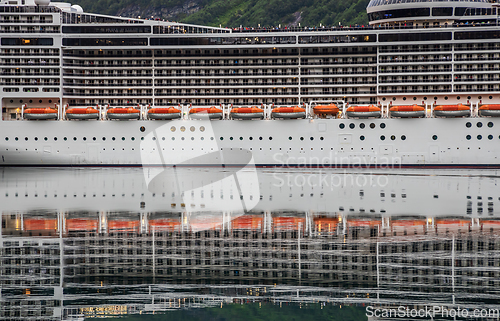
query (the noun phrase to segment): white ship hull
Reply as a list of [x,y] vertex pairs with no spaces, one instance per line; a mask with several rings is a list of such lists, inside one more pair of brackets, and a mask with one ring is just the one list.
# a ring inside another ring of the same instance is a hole
[[226,120],[222,121],[183,120],[171,121],[91,121],[87,122],[67,121],[54,121],[34,122],[30,121],[0,122],[0,166],[139,166],[143,165],[162,166],[243,166],[252,161],[257,166],[300,167],[382,167],[386,168],[409,167],[500,167],[500,125],[497,118],[464,118],[450,119],[426,118],[422,119],[328,119],[237,121]]

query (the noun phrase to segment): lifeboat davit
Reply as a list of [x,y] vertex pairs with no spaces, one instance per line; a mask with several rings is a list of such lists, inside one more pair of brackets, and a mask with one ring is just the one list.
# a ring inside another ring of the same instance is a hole
[[56,109],[50,108],[27,108],[29,109],[25,109],[23,115],[24,119],[31,120],[44,120],[57,119],[58,117],[58,112]]
[[314,107],[313,106],[313,110],[314,114],[319,115],[332,115],[336,116],[339,112],[339,108],[334,104],[331,104],[327,105],[318,105]]
[[148,112],[148,118],[154,120],[166,120],[177,119],[181,118],[181,112],[179,109],[172,107],[168,107],[166,108],[151,108]]
[[271,117],[275,119],[277,118],[286,119],[299,119],[304,118],[306,117],[306,113],[304,108],[298,107],[277,107],[272,110]]
[[490,105],[483,105],[480,107],[479,108],[479,116],[486,117],[500,117],[500,105],[496,104],[492,104]]
[[389,109],[389,110],[391,117],[408,118],[416,118],[425,117],[426,113],[426,111],[424,107],[417,105],[408,105],[404,106],[394,106]]
[[437,106],[434,108],[434,112],[435,116],[440,117],[461,117],[470,116],[470,108],[471,107],[460,104],[458,105],[443,105]]
[[189,114],[191,119],[208,119],[212,120],[214,119],[219,120],[223,118],[223,114],[221,109],[215,107],[211,107],[209,108],[194,108],[190,109]]
[[264,117],[264,110],[260,108],[254,107],[240,107],[238,108],[232,108],[230,114],[232,119],[248,120],[255,119],[263,119]]
[[88,107],[86,108],[70,108],[66,110],[66,118],[70,120],[84,120],[95,119],[99,119],[99,114],[98,110],[92,107]]
[[368,106],[352,106],[346,109],[346,115],[351,118],[379,118],[381,115],[381,110],[379,107],[372,105]]
[[115,108],[111,108],[107,110],[107,118],[109,119],[124,120],[139,119],[140,117],[140,112],[138,109],[131,107],[117,107]]

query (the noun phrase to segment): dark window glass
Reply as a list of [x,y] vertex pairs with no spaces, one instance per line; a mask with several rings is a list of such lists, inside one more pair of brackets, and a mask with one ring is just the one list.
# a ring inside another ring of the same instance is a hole
[[398,18],[413,17],[421,17],[430,16],[430,8],[413,8],[411,9],[401,9],[381,11],[370,13],[368,15],[369,21]]
[[451,32],[438,32],[434,33],[405,33],[383,34],[379,35],[379,42],[405,42],[412,41],[410,42],[422,41],[447,40],[451,40]]
[[453,14],[453,8],[451,7],[440,7],[442,8],[436,7],[438,8],[432,8],[432,15],[435,16],[452,16]]
[[147,38],[101,38],[103,39],[97,38],[63,38],[63,46],[147,46],[148,42]]
[[1,45],[14,45],[43,46],[52,46],[53,44],[53,39],[51,38],[2,38],[1,41]]

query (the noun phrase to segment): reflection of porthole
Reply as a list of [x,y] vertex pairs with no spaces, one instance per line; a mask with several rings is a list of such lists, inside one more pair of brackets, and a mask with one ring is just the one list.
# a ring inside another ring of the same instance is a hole
[[205,127],[203,126],[201,126],[200,129],[201,132],[204,132],[205,131]]
[[141,132],[144,132],[145,131],[145,127],[143,126],[141,126],[140,129]]
[[183,126],[181,126],[180,129],[181,132],[185,132],[186,128]]
[[195,127],[193,126],[191,126],[190,129],[191,132],[194,132],[195,131]]
[[176,131],[176,127],[174,126],[173,126],[170,128],[171,132],[175,132]]

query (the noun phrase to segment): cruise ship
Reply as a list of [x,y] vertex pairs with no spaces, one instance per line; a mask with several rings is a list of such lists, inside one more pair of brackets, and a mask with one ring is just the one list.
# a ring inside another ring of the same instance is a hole
[[358,27],[287,28],[217,28],[150,19],[128,18],[86,13],[80,6],[43,0],[2,0],[0,4],[1,72],[0,84],[2,115],[0,123],[0,166],[132,166],[151,165],[174,166],[192,165],[311,167],[500,167],[500,123],[500,33],[497,4],[489,1],[444,1],[372,0],[366,8],[371,25]]

